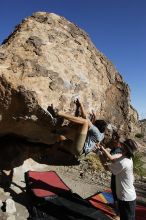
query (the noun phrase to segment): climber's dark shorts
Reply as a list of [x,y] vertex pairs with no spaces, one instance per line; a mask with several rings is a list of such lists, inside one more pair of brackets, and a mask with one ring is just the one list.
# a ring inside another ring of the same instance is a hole
[[85,134],[80,134],[78,133],[75,138],[75,140],[73,144],[73,150],[75,155],[79,156],[83,153],[83,149],[86,138],[87,135]]

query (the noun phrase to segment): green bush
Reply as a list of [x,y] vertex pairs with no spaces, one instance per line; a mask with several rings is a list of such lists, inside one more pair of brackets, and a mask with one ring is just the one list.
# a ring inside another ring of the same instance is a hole
[[135,137],[139,138],[143,138],[144,136],[144,135],[140,133],[136,133],[138,134],[135,134]]
[[139,152],[137,152],[133,158],[134,173],[141,177],[141,178],[145,175],[145,171],[143,167],[144,163],[142,160],[142,154]]

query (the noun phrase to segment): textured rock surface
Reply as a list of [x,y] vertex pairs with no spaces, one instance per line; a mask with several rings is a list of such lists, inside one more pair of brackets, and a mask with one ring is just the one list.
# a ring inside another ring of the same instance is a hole
[[144,136],[145,140],[146,138],[146,119],[144,119],[140,121],[141,127],[141,132]]
[[129,126],[130,128],[131,136],[134,136],[135,138],[135,134],[140,133],[141,133],[141,125],[139,120],[139,116],[136,110],[130,105],[129,112]]
[[130,129],[130,111],[129,90],[128,86],[124,81],[111,62],[100,52],[96,49],[85,32],[72,23],[61,17],[55,14],[50,14],[42,12],[38,12],[29,17],[16,27],[15,31],[6,39],[0,47],[0,131],[1,135],[9,133],[13,133],[35,139],[38,139],[46,143],[51,144],[56,141],[56,135],[51,132],[54,128],[50,121],[50,117],[45,114],[48,105],[52,104],[56,107],[67,112],[75,113],[74,99],[78,95],[89,113],[93,108],[98,118],[103,118],[110,121],[127,134]]

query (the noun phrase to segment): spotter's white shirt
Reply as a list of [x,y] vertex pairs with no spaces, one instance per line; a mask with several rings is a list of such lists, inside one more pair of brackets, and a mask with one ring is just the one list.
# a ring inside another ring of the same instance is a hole
[[133,160],[131,159],[129,159],[124,156],[122,156],[110,165],[111,170],[114,175],[116,175],[116,192],[118,199],[122,200],[123,201],[132,201],[136,199],[136,194],[135,189],[133,183],[134,183],[133,166]]

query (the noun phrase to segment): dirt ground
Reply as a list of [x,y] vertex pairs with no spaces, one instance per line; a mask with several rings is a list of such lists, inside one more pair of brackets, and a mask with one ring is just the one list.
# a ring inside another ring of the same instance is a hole
[[[110,177],[111,173],[109,171],[105,171],[102,166],[97,163],[96,167],[94,162],[92,161],[93,157],[82,157],[80,161],[76,160],[77,159],[71,157],[68,153],[60,151],[59,152],[57,148],[55,152],[50,150],[50,155],[41,155],[36,158],[31,158],[27,157],[22,164],[18,166],[13,169],[14,172],[11,181],[10,187],[0,187],[0,220],[25,220],[29,218],[28,207],[31,205],[29,196],[26,192],[24,174],[26,172],[29,170],[36,171],[56,171],[57,173],[71,190],[75,193],[79,194],[81,197],[86,198],[96,193],[104,190],[110,187]],[[140,202],[146,205],[146,194],[145,179],[142,183],[139,179],[137,179],[135,184],[139,203]],[[13,201],[9,209],[6,207],[6,202],[9,198]],[[64,164],[63,161],[67,161]],[[8,210],[13,210],[13,212]]]
[[[25,185],[24,173],[29,170],[36,171],[56,171],[56,172],[73,192],[79,194],[81,197],[86,198],[104,189],[109,188],[110,178],[110,173],[106,174],[105,172],[98,172],[93,169],[90,169],[90,164],[87,158],[81,160],[80,162],[76,160],[69,165],[47,164],[48,157],[46,155],[45,157],[41,157],[36,161],[30,158],[26,159],[23,164],[16,168],[15,167],[12,179],[11,186],[7,188],[0,188],[0,199],[2,206],[9,198],[13,200],[13,206],[15,206],[16,212],[12,213],[7,212],[7,209],[1,208],[0,216],[0,220],[4,220],[9,217],[11,218],[7,220],[23,220],[28,218],[29,214],[27,209],[30,204],[29,196],[26,192]],[[64,152],[61,152],[61,158],[65,157],[70,156]]]

